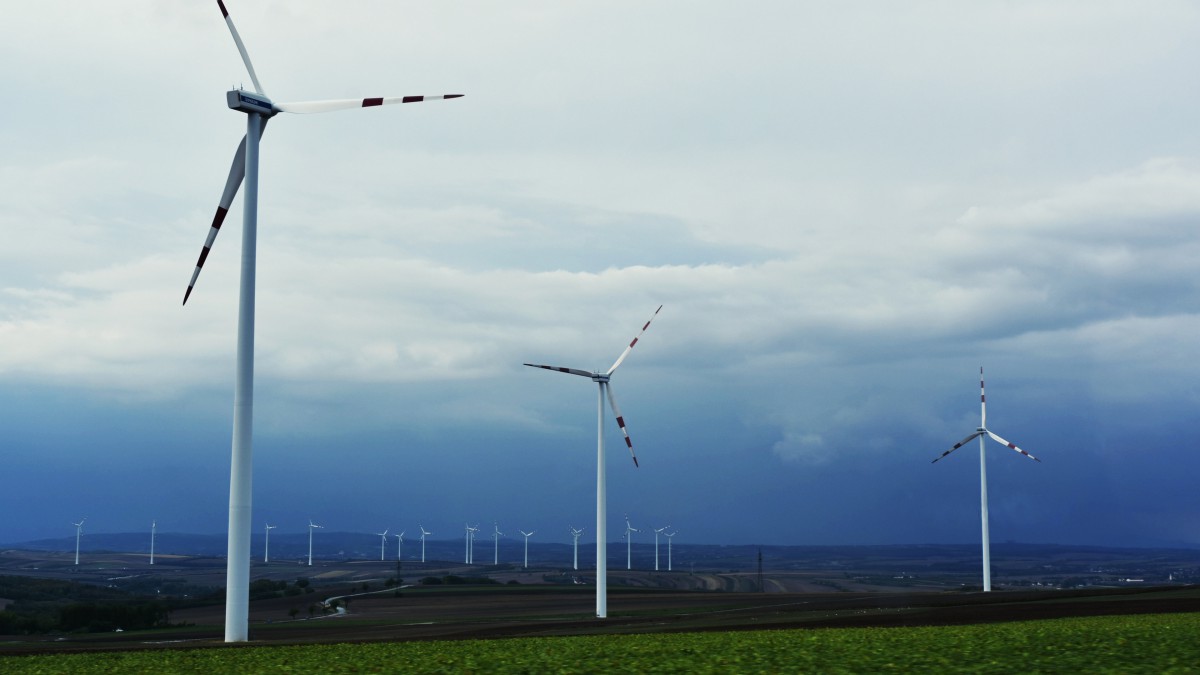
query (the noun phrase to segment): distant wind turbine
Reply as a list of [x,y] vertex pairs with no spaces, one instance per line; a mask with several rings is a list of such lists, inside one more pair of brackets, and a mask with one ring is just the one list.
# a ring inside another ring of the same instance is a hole
[[494,523],[494,532],[492,536],[494,540],[494,565],[498,565],[498,540],[504,534],[498,530],[498,523]]
[[627,542],[627,570],[631,570],[631,533],[641,531],[631,527],[627,514],[625,517],[626,527],[624,537]]
[[653,528],[655,535],[655,571],[659,571],[659,548],[658,539],[659,535],[670,527],[669,525],[662,528]]
[[672,571],[672,564],[671,545],[672,539],[678,532],[672,532],[670,533],[664,533],[664,535],[668,540],[668,571]]
[[524,563],[523,568],[528,568],[528,544],[529,538],[536,532],[534,531],[527,533],[522,530],[518,531],[525,537],[524,548]]
[[274,529],[278,526],[272,526],[265,523],[264,553],[264,563],[269,563],[269,534],[270,530]]
[[576,529],[572,527],[570,529],[573,540],[573,547],[574,551],[573,562],[573,569],[578,571],[578,544],[579,538],[585,529]]
[[425,564],[425,540],[426,536],[433,533],[425,530],[420,524],[419,527],[421,534],[420,538],[421,544],[421,562]]
[[150,545],[150,557],[149,564],[154,566],[154,555],[156,532],[156,520],[152,520],[151,542]]
[[980,468],[981,517],[982,527],[982,571],[984,592],[991,592],[990,553],[990,543],[988,525],[988,510],[986,468],[985,436],[1037,462],[1040,460],[986,428],[986,400],[984,386],[983,370],[981,366],[980,371],[981,405],[981,423],[976,431],[956,444],[933,461],[935,463],[977,437],[979,438]]
[[470,564],[474,564],[474,560],[473,556],[474,550],[474,544],[479,527],[478,526],[469,527],[469,560]]
[[74,564],[79,566],[80,541],[82,530],[82,526],[86,519],[86,517],[77,523],[72,523],[76,528],[76,538],[75,559]]
[[381,561],[384,561],[385,559],[386,537],[388,533],[388,529],[385,529],[385,531],[381,533],[377,533],[381,538]]
[[604,402],[606,394],[618,425],[622,432],[636,467],[638,464],[626,426],[611,390],[610,383],[611,376],[632,350],[662,307],[660,304],[638,334],[629,344],[610,368],[602,373],[563,367],[524,363],[528,366],[586,377],[598,384],[597,426],[597,459],[596,572],[596,616],[604,619],[607,615],[607,602],[606,499],[604,436],[603,430]]
[[402,550],[403,538],[406,531],[402,531],[401,533],[394,535],[398,538],[397,561],[402,561]]
[[308,552],[308,566],[312,566],[312,558],[313,530],[323,528],[323,526],[316,524],[311,519],[308,528],[308,545],[309,543]]
[[242,253],[233,423],[226,592],[226,642],[248,641],[248,628],[253,400],[253,371],[259,147],[267,121],[278,113],[312,113],[404,103],[457,98],[457,94],[275,103],[264,92],[242,41],[222,0],[216,0],[253,84],[254,94],[240,89],[227,92],[227,106],[247,115],[247,131],[236,152],[218,207],[183,300],[186,304],[230,206],[243,180],[246,185],[243,209]]

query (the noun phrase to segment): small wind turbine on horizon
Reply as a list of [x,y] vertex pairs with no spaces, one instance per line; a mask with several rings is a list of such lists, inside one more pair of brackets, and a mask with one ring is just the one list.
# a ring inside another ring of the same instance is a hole
[[498,565],[498,541],[501,536],[503,536],[502,532],[499,531],[498,527],[498,523],[494,523],[494,532],[492,536],[494,540],[494,565]]
[[524,561],[523,568],[528,568],[528,546],[529,538],[536,532],[534,531],[527,533],[522,530],[518,531],[525,537],[524,548]]
[[669,529],[670,525],[659,528],[653,528],[655,535],[655,571],[659,571],[659,544],[658,540],[659,534],[663,533],[665,530]]
[[626,525],[626,529],[623,536],[626,540],[627,544],[627,570],[631,570],[631,533],[641,531],[632,527],[626,514],[625,519]]
[[425,564],[425,540],[426,536],[433,533],[425,530],[420,524],[419,527],[421,534],[420,538],[421,544],[421,562]]
[[668,540],[668,571],[672,571],[672,549],[671,545],[672,539],[678,532],[672,532],[670,533],[664,533],[664,535]]
[[635,337],[608,370],[602,373],[570,368],[528,363],[523,365],[585,377],[598,384],[597,415],[597,458],[596,559],[596,616],[604,619],[607,615],[607,601],[606,496],[606,473],[604,439],[604,403],[606,395],[636,468],[638,463],[624,420],[616,403],[610,384],[610,378],[632,350],[662,308],[661,304]]
[[270,530],[274,529],[278,526],[273,526],[265,523],[264,552],[264,563],[269,563],[269,534]]
[[572,526],[570,529],[573,540],[573,548],[574,552],[573,559],[573,569],[578,571],[578,546],[579,538],[585,529],[576,529]]
[[402,550],[403,538],[406,531],[402,531],[401,533],[393,535],[398,538],[397,560],[398,562],[402,560]]
[[991,592],[990,555],[990,545],[988,521],[988,503],[987,494],[985,437],[990,437],[995,441],[1039,463],[1040,460],[986,428],[986,401],[984,385],[983,369],[981,366],[980,372],[981,406],[981,423],[975,432],[957,443],[931,462],[935,463],[977,437],[979,438],[982,541],[982,562],[983,592]]
[[86,517],[77,522],[72,524],[76,527],[76,541],[74,565],[79,565],[80,540],[82,531],[82,526],[86,519]]
[[151,540],[150,545],[150,555],[149,564],[154,566],[154,555],[156,532],[156,520],[152,520]]
[[381,533],[375,533],[381,536],[381,561],[385,561],[386,537],[388,533],[388,529],[386,529]]
[[316,524],[310,519],[308,530],[308,566],[312,566],[313,552],[313,530],[323,528],[323,526]]
[[250,572],[253,375],[259,146],[267,121],[279,113],[313,113],[454,98],[462,95],[413,96],[274,103],[264,92],[242,41],[222,0],[216,1],[253,84],[254,94],[240,89],[227,92],[227,106],[247,115],[247,132],[238,147],[214,218],[183,299],[186,305],[233,200],[242,183],[246,185],[243,208],[243,222],[231,463],[227,565],[225,642],[248,641],[249,578]]

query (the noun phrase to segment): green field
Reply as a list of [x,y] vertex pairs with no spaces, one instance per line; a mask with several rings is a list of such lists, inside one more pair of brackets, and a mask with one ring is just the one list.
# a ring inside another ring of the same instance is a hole
[[7,673],[184,673],[397,672],[424,673],[447,672],[591,673],[596,672],[856,672],[1132,672],[1177,673],[1200,672],[1200,613],[1080,618],[942,627],[832,629],[542,638],[477,641],[450,641],[182,649],[6,657],[0,658],[0,671]]

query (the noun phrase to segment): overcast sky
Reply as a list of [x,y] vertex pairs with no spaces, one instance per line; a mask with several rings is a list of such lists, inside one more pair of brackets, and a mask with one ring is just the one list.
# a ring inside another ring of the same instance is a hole
[[[977,373],[986,368],[990,428],[1043,460],[1037,464],[995,443],[987,448],[992,540],[1113,545],[1200,545],[1197,445],[1200,221],[1200,5],[1190,2],[808,2],[363,0],[350,2],[226,0],[267,94],[277,101],[461,93],[462,99],[273,119],[262,141],[253,521],[300,533],[310,517],[336,531],[429,530],[457,538],[466,520],[568,542],[570,526],[595,529],[596,385],[585,379],[522,367],[523,361],[605,370],[660,303],[665,306],[612,381],[642,466],[635,469],[608,418],[610,540],[624,512],[641,532],[671,524],[682,542],[805,544],[969,543],[979,540],[979,451],[973,443],[933,466],[929,462],[979,425]],[[228,88],[252,84],[212,0],[62,0],[8,7],[0,32],[0,422],[0,543],[71,534],[82,516],[91,532],[158,530],[218,534],[226,527],[242,199],[238,197],[186,308],[180,305],[246,121],[224,103]]]

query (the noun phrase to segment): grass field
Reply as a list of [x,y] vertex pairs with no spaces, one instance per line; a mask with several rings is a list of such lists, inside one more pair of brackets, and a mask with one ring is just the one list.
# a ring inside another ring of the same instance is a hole
[[955,626],[758,631],[421,642],[213,648],[0,657],[0,671],[8,673],[269,673],[314,672],[341,673],[386,672],[432,673],[439,672],[593,673],[616,672],[906,672],[1048,672],[1181,673],[1200,672],[1200,613],[1094,617]]

